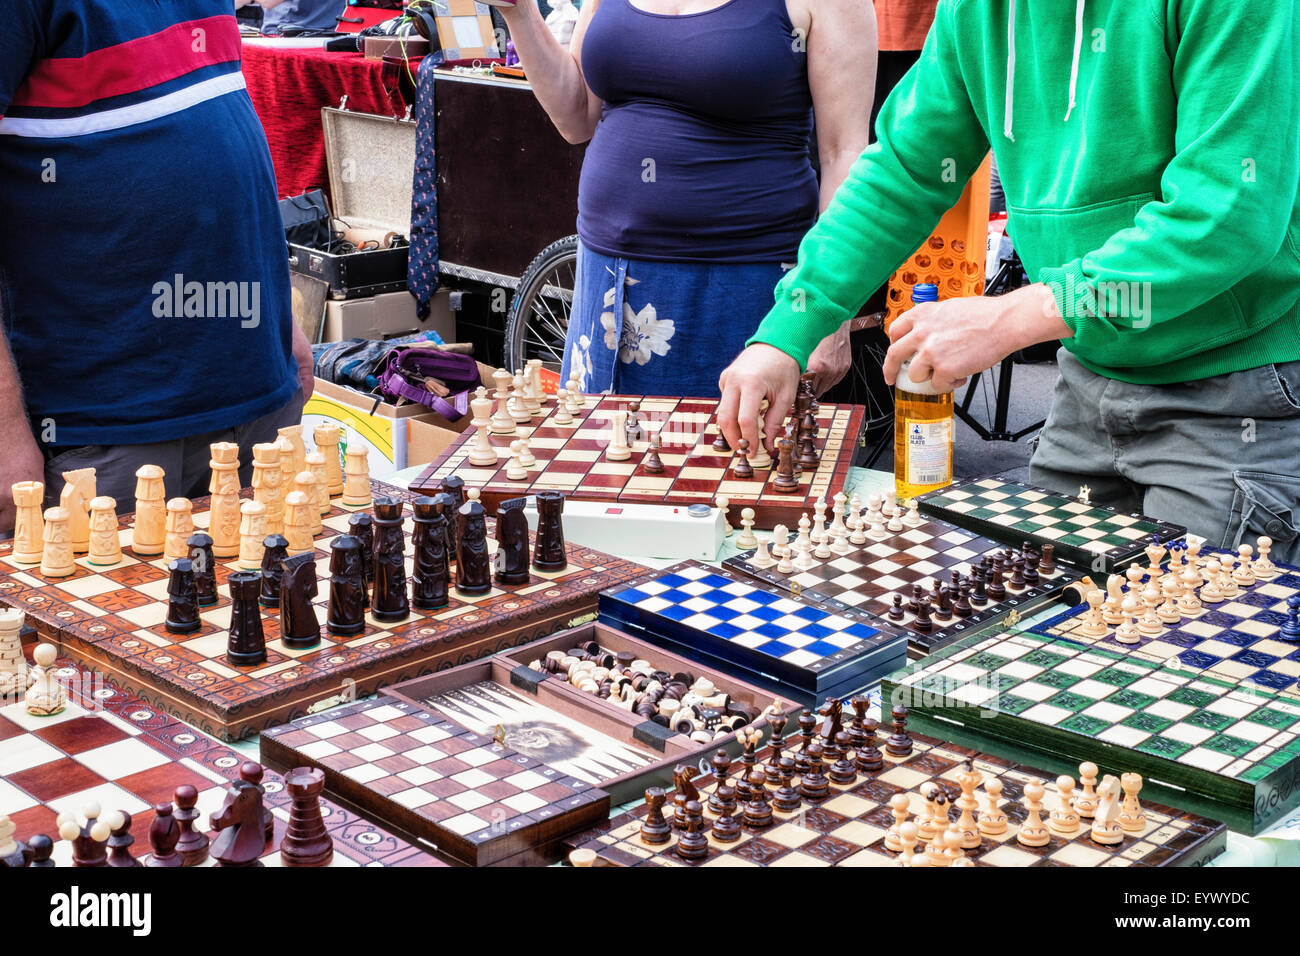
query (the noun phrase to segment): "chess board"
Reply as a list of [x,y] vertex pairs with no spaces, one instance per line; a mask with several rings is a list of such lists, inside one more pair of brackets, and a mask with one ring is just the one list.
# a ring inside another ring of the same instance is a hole
[[[734,524],[742,507],[754,508],[759,528],[793,523],[823,495],[827,500],[844,486],[866,413],[860,406],[822,405],[817,414],[819,467],[800,474],[796,493],[774,491],[775,469],[757,469],[750,480],[734,475],[735,453],[714,451],[712,444],[719,432],[715,419],[717,400],[622,396],[587,396],[587,406],[575,413],[572,425],[555,423],[556,400],[549,397],[542,406],[543,416],[517,428],[515,435],[493,435],[490,439],[500,458],[496,467],[474,467],[467,459],[476,431],[471,428],[412,483],[412,490],[433,494],[445,477],[455,474],[481,490],[483,503],[493,509],[503,500],[555,489],[580,500],[685,506],[696,504],[714,505],[719,494],[728,498]],[[632,444],[630,458],[620,462],[606,459],[614,411],[625,410],[632,400],[640,403],[639,418],[646,437]],[[525,480],[510,480],[506,476],[511,441],[527,436],[536,461]],[[648,475],[642,465],[653,430],[660,432],[663,473]]]
[[[1096,646],[1161,663],[1165,662],[1234,684],[1256,687],[1265,692],[1276,692],[1300,702],[1300,645],[1280,638],[1279,631],[1287,619],[1287,599],[1300,593],[1300,571],[1279,565],[1280,574],[1270,581],[1258,580],[1255,584],[1242,587],[1239,596],[1214,604],[1203,604],[1201,611],[1182,617],[1179,623],[1163,626],[1157,634],[1140,634],[1137,644],[1122,644],[1116,639],[1115,628],[1107,626],[1105,635],[1091,636],[1082,627],[1086,604],[1079,605],[1033,627],[1032,632],[1091,646]],[[1204,548],[1201,559],[1227,553]]]
[[904,606],[911,599],[913,586],[920,585],[928,595],[935,582],[949,584],[953,570],[967,576],[983,556],[1003,550],[998,543],[935,518],[923,517],[920,523],[862,545],[854,545],[850,553],[823,559],[813,557],[814,566],[806,571],[778,572],[776,563],[765,569],[753,565],[753,549],[724,560],[724,567],[827,606],[841,614],[854,615],[873,623],[886,622],[906,634],[911,654],[919,656],[963,636],[1003,620],[1013,610],[1021,614],[1051,598],[1079,577],[1067,567],[1057,564],[1055,573],[1017,591],[1008,586],[1006,596],[1000,601],[989,600],[983,607],[974,607],[968,617],[942,621],[932,618],[932,629],[923,633],[912,626],[916,616],[906,610],[900,621],[888,617],[895,593],[903,596]]
[[[72,846],[58,838],[56,816],[63,812],[78,814],[89,801],[99,802],[104,812],[119,809],[132,816],[133,853],[138,859],[150,853],[148,833],[157,803],[171,802],[176,788],[186,784],[196,787],[201,826],[223,805],[225,782],[236,779],[244,757],[219,742],[175,720],[89,671],[66,665],[59,677],[70,689],[69,706],[60,714],[42,718],[29,715],[23,702],[6,702],[0,709],[0,810],[16,824],[15,839],[24,840],[41,833],[55,840],[53,858],[57,866],[71,866]],[[405,840],[328,800],[322,800],[322,814],[335,846],[331,866],[443,866],[448,865]],[[267,866],[281,866],[279,845],[287,826],[290,800],[281,778],[269,770],[263,779],[266,805],[275,817],[275,833],[261,861]]]
[[[450,588],[448,607],[433,612],[414,609],[407,620],[383,623],[367,613],[364,633],[342,639],[325,628],[330,539],[346,532],[353,512],[336,499],[315,542],[319,593],[316,603],[323,636],[319,646],[304,650],[287,649],[280,640],[277,609],[262,610],[268,660],[252,667],[234,667],[225,660],[231,605],[227,580],[237,560],[220,561],[216,568],[220,599],[217,605],[202,609],[203,629],[191,635],[175,635],[166,630],[168,572],[165,558],[139,559],[130,548],[132,515],[120,518],[123,560],[112,567],[94,567],[81,556],[71,577],[47,580],[37,569],[13,562],[11,542],[0,544],[0,602],[25,611],[29,625],[79,663],[106,670],[123,687],[161,709],[223,739],[235,740],[320,707],[372,693],[380,686],[439,667],[452,666],[533,640],[574,624],[595,609],[597,591],[643,572],[639,566],[580,546],[568,546],[568,569],[554,573],[532,572],[528,585],[494,586],[489,594],[471,599]],[[207,498],[194,501],[195,528],[208,528]],[[373,493],[411,500],[414,495],[375,481]],[[410,574],[414,551],[407,542],[407,570]],[[407,537],[413,524],[409,507],[406,518]]]
[[1251,835],[1300,802],[1300,701],[1188,670],[1177,669],[1109,649],[1015,631],[967,638],[885,679],[881,686],[884,701],[902,700],[918,727],[942,732],[967,745],[1014,754],[1024,751],[1052,768],[1090,760],[1102,767],[1142,773],[1148,782],[1176,787],[1181,805],[1208,813]]
[[602,592],[598,603],[602,620],[715,665],[736,670],[748,682],[777,689],[781,693],[808,706],[819,705],[827,696],[848,696],[904,663],[906,656],[906,639],[893,627],[842,613],[805,592],[804,597],[777,593],[727,568],[716,569],[693,562],[684,562]]
[[1048,490],[991,477],[958,479],[951,485],[919,498],[920,511],[1018,548],[1026,539],[1039,547],[1046,542],[1055,545],[1057,558],[1093,573],[1112,573],[1143,557],[1145,547],[1157,542],[1167,544],[1186,535],[1186,528],[1138,514],[1127,514],[1102,506],[1083,503],[1077,498]]
[[[894,819],[889,800],[897,794],[908,793],[913,822],[925,805],[919,789],[931,781],[943,790],[949,801],[949,819],[956,822],[961,814],[953,802],[962,795],[957,779],[968,759],[987,781],[996,776],[1003,782],[1002,809],[1009,817],[1006,832],[996,836],[984,835],[979,847],[965,852],[978,867],[1157,867],[1201,865],[1221,853],[1226,845],[1226,826],[1215,821],[1142,800],[1147,822],[1142,832],[1125,833],[1120,845],[1103,845],[1092,840],[1087,819],[1073,835],[1063,836],[1051,830],[1049,843],[1040,847],[1023,847],[1014,836],[1028,812],[1021,799],[1025,784],[1036,781],[1046,787],[1043,816],[1058,802],[1055,776],[913,733],[913,753],[899,758],[882,751],[884,768],[872,773],[859,772],[852,784],[830,784],[830,796],[814,803],[805,800],[793,814],[773,809],[773,826],[757,831],[742,827],[738,841],[722,844],[709,833],[706,857],[688,862],[676,853],[676,834],[659,846],[644,843],[639,832],[648,808],[643,805],[568,841],[572,847],[594,851],[600,864],[618,866],[789,867],[831,866],[870,867],[895,865],[900,855],[884,847],[884,838]],[[704,803],[717,782],[711,773],[693,779]],[[705,807],[705,822],[710,828],[717,815]],[[759,765],[768,762],[769,748],[759,753]],[[663,810],[670,821],[673,807],[670,799]],[[976,796],[983,808],[986,798],[981,787]]]

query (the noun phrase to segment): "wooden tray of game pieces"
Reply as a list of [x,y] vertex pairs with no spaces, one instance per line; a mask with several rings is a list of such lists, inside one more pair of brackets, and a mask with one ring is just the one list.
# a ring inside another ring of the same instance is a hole
[[[942,789],[948,801],[948,820],[956,823],[961,817],[955,801],[963,794],[958,779],[969,762],[985,784],[996,776],[1002,783],[1001,810],[1009,817],[1005,833],[993,836],[982,834],[979,846],[963,852],[976,867],[1110,866],[1159,867],[1202,865],[1225,851],[1227,829],[1223,824],[1142,799],[1146,820],[1141,832],[1125,832],[1119,845],[1105,845],[1092,840],[1087,819],[1069,836],[1052,831],[1047,845],[1029,848],[1016,841],[1016,832],[1029,813],[1022,799],[1025,785],[1038,782],[1046,790],[1042,820],[1059,800],[1054,775],[914,733],[911,753],[900,758],[889,754],[881,743],[882,769],[856,772],[852,784],[829,783],[829,796],[819,801],[802,800],[796,812],[773,811],[773,825],[757,830],[742,826],[738,840],[720,843],[709,830],[706,855],[689,861],[676,854],[677,831],[664,844],[652,845],[641,838],[641,828],[649,808],[644,804],[565,841],[568,848],[591,851],[597,865],[738,867],[798,866],[894,866],[900,855],[884,846],[885,835],[894,822],[891,798],[907,793],[913,822],[926,805],[920,791],[929,782]],[[690,781],[699,790],[706,828],[719,816],[706,803],[716,786],[716,777],[708,772]],[[770,746],[757,753],[756,766],[765,767],[773,754]],[[673,803],[671,793],[662,810],[672,823]],[[980,808],[986,807],[987,793],[981,789],[976,794]],[[729,782],[734,784],[740,765],[733,764]]]
[[[909,654],[918,658],[963,636],[997,624],[1014,611],[1021,616],[1049,601],[1078,578],[1078,573],[1057,563],[1053,572],[1016,590],[1008,581],[1006,597],[972,609],[967,617],[952,616],[946,622],[933,617],[928,631],[915,628],[916,614],[906,608],[917,585],[930,597],[938,583],[948,584],[954,571],[970,576],[973,564],[1004,549],[996,542],[934,518],[923,518],[919,523],[862,545],[852,545],[849,554],[815,558],[813,568],[782,573],[775,564],[762,569],[753,563],[755,550],[746,551],[724,560],[723,566],[792,594],[823,604],[840,614],[900,631],[907,637]],[[903,615],[896,620],[890,613],[895,595],[903,598]]]
[[[165,559],[140,560],[130,548],[132,515],[120,517],[123,561],[111,568],[94,568],[82,557],[73,576],[49,581],[36,568],[17,565],[12,558],[12,542],[0,543],[0,602],[23,610],[38,633],[80,664],[104,670],[125,688],[160,709],[221,738],[233,741],[339,701],[354,700],[383,686],[436,668],[458,665],[570,627],[594,612],[598,590],[645,572],[641,566],[570,543],[567,570],[555,573],[532,572],[530,584],[515,586],[496,585],[486,597],[466,599],[450,588],[448,607],[437,611],[415,610],[405,622],[380,622],[367,613],[365,633],[349,638],[334,637],[323,625],[328,597],[329,539],[346,532],[349,517],[356,511],[335,500],[315,543],[320,590],[316,603],[322,626],[322,645],[305,651],[287,650],[279,640],[278,609],[264,609],[267,662],[247,669],[231,666],[225,660],[230,603],[227,579],[236,559],[217,564],[220,602],[203,612],[204,628],[194,635],[173,635],[165,629],[167,576]],[[194,500],[194,525],[201,530],[208,526],[207,497]],[[374,493],[411,501],[416,495],[373,481]]]
[[[97,801],[105,811],[120,810],[131,816],[132,854],[138,858],[150,853],[149,832],[156,804],[172,802],[176,788],[191,784],[197,791],[201,825],[223,804],[225,783],[237,778],[245,757],[218,741],[174,719],[93,672],[62,660],[58,677],[70,694],[65,711],[47,718],[30,715],[21,701],[0,707],[0,766],[4,766],[5,812],[16,826],[15,838],[24,841],[39,833],[55,839],[52,858],[56,866],[71,866],[71,844],[58,839],[56,817],[61,812],[79,813],[85,804]],[[334,847],[331,867],[367,866],[436,867],[449,865],[416,845],[325,798],[320,807]],[[290,799],[280,775],[267,771],[261,783],[276,826],[261,861],[265,866],[281,866],[279,847],[287,826]],[[202,866],[216,865],[210,857]]]
[[1018,548],[1026,540],[1040,547],[1045,543],[1053,543],[1058,559],[1092,573],[1113,573],[1142,558],[1148,545],[1169,544],[1186,535],[1186,528],[1135,513],[1125,514],[1109,507],[1083,503],[1079,498],[1042,488],[991,477],[958,479],[949,486],[918,498],[920,511]]
[[1233,829],[1253,836],[1300,803],[1300,700],[1190,670],[1172,667],[1100,646],[1088,646],[1016,630],[972,636],[884,679],[883,699],[900,701],[909,707],[914,725],[971,746],[1065,770],[1085,759],[1102,766],[1141,773],[1156,792],[1186,808],[1222,819]]
[[818,706],[826,697],[847,697],[905,662],[907,639],[889,624],[848,613],[806,592],[801,596],[776,593],[725,566],[718,569],[689,560],[600,593],[599,604],[601,620],[714,667],[735,673],[747,682],[782,694],[806,706]]
[[[815,417],[820,431],[814,444],[821,459],[817,468],[800,474],[796,493],[774,491],[775,469],[756,469],[752,479],[739,479],[734,474],[735,453],[714,451],[712,444],[719,432],[716,422],[717,399],[587,395],[585,407],[574,413],[573,424],[555,424],[556,398],[548,395],[534,424],[518,426],[514,435],[491,435],[489,440],[500,456],[497,467],[475,468],[467,460],[476,431],[471,428],[410,484],[413,491],[432,493],[453,473],[480,490],[483,505],[493,510],[501,501],[553,489],[580,500],[686,506],[694,504],[716,505],[718,496],[727,497],[734,516],[743,508],[754,508],[758,527],[770,528],[781,522],[792,524],[820,498],[828,499],[845,484],[866,414],[862,406],[821,405]],[[605,458],[614,411],[625,411],[632,401],[640,402],[639,418],[647,432],[647,438],[632,444],[630,458],[619,463]],[[536,462],[525,481],[506,478],[510,442],[527,437]],[[648,448],[648,433],[657,427],[661,437],[662,474],[648,475],[641,465]]]

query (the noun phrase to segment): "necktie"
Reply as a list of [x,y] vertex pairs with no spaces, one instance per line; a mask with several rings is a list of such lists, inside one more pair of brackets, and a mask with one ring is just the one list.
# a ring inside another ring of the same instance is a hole
[[432,297],[438,286],[438,257],[434,91],[435,82],[434,68],[442,62],[442,56],[430,55],[423,58],[418,69],[416,99],[416,153],[414,170],[408,274],[408,289],[416,300],[418,317],[422,322],[428,319]]

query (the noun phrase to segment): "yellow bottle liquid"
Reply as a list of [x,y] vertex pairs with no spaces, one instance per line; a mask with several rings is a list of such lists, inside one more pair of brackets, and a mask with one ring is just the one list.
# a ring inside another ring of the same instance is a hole
[[[935,393],[930,382],[914,383],[908,373],[910,363],[905,363],[900,371],[895,390],[895,482],[898,501],[904,501],[952,484],[953,471],[955,427],[954,414],[954,398],[952,392]],[[913,302],[937,301],[937,290],[934,286],[921,284],[913,288]]]

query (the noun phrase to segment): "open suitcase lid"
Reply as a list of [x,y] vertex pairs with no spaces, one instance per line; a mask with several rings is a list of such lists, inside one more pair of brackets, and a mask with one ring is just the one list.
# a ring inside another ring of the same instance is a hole
[[322,109],[325,152],[332,199],[332,215],[352,226],[393,230],[409,238],[410,230],[416,138],[415,121],[327,107]]

